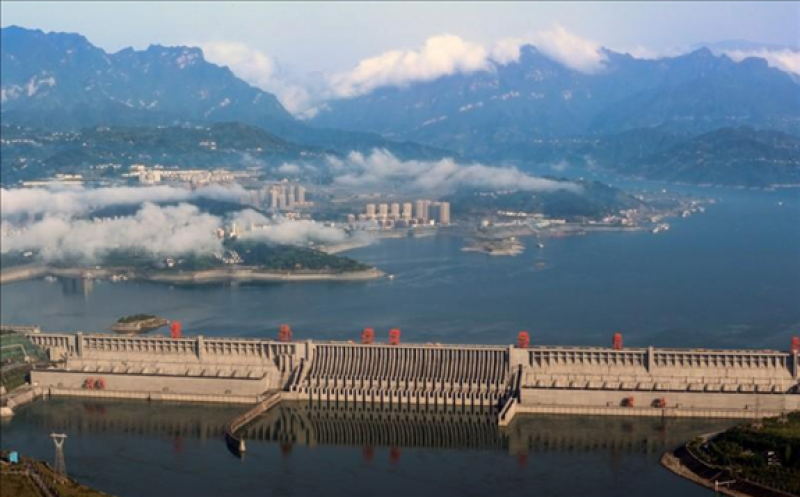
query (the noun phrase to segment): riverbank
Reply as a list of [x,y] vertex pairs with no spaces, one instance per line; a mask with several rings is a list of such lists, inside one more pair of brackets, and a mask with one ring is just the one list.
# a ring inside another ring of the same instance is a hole
[[117,276],[125,276],[127,279],[175,284],[195,284],[225,282],[293,282],[316,281],[362,281],[382,278],[385,273],[374,268],[364,270],[344,272],[312,271],[272,271],[246,267],[239,267],[192,271],[144,271],[129,267],[99,268],[78,267],[68,268],[60,268],[44,265],[30,265],[6,269],[0,272],[0,285],[50,276],[63,278],[108,279]]
[[795,454],[800,450],[800,412],[738,425],[724,431],[701,436],[664,455],[661,461],[662,465],[674,473],[720,493],[737,497],[784,497],[800,495],[800,455]]
[[10,462],[10,452],[4,451],[0,456],[0,486],[3,496],[26,497],[38,497],[52,495],[63,497],[112,497],[108,494],[97,491],[82,485],[73,479],[59,475],[46,463],[27,457],[19,457],[18,462]]

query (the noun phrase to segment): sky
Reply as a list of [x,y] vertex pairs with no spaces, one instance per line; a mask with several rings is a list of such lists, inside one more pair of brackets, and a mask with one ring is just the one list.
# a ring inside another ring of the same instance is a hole
[[[230,66],[241,78],[276,94],[294,112],[326,93],[346,97],[366,92],[377,86],[432,78],[457,71],[482,70],[488,60],[513,60],[515,48],[507,44],[552,42],[553,58],[582,71],[595,71],[599,62],[594,54],[600,46],[646,56],[675,55],[698,43],[731,40],[742,40],[800,48],[800,2],[562,2],[395,2],[107,2],[30,2],[4,1],[0,3],[2,25],[81,33],[97,46],[112,52],[130,46],[141,50],[151,44],[202,46],[210,61]],[[796,54],[775,55],[774,65],[800,69]]]

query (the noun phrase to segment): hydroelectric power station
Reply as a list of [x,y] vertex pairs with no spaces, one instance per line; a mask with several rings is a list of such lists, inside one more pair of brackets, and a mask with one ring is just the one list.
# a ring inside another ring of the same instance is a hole
[[403,407],[413,410],[472,410],[492,412],[500,426],[508,426],[519,413],[685,417],[758,418],[800,409],[800,340],[794,338],[788,351],[754,350],[724,350],[623,347],[621,335],[615,335],[611,347],[531,346],[526,332],[520,332],[516,346],[417,344],[401,343],[399,330],[391,330],[388,343],[376,343],[373,329],[365,329],[359,342],[294,341],[290,327],[283,325],[277,340],[194,337],[182,337],[179,328],[170,336],[132,336],[29,332],[28,338],[47,352],[55,366],[32,371],[31,380],[46,395],[251,404],[255,407],[232,425],[232,432],[281,401],[298,401],[320,406],[347,405],[359,409],[376,410]]

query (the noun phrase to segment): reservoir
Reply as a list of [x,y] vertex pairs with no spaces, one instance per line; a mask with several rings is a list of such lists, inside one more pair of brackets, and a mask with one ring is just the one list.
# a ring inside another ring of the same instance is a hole
[[[800,206],[796,192],[757,192],[705,189],[698,193],[720,199],[703,214],[674,221],[668,233],[604,233],[545,240],[541,249],[530,239],[523,255],[505,258],[461,251],[465,241],[451,236],[383,241],[345,254],[376,266],[396,277],[363,283],[330,283],[219,285],[184,287],[135,282],[27,281],[2,287],[2,322],[40,325],[44,331],[104,331],[122,315],[146,313],[182,321],[185,335],[275,337],[280,323],[291,323],[295,339],[358,340],[361,328],[375,327],[378,340],[386,340],[389,327],[401,328],[404,341],[424,342],[510,344],[520,329],[529,331],[533,345],[609,345],[614,332],[621,332],[629,346],[788,349],[789,337],[800,329]],[[408,495],[437,489],[441,495],[474,495],[518,491],[544,496],[705,495],[709,493],[658,467],[661,452],[694,436],[729,426],[731,421],[523,417],[505,432],[475,424],[444,423],[442,419],[416,420],[378,413],[364,420],[351,413],[309,413],[262,420],[264,435],[249,439],[246,460],[233,459],[214,429],[241,408],[54,399],[25,407],[3,426],[2,448],[15,447],[35,457],[52,460],[51,430],[64,430],[70,436],[65,447],[68,471],[85,484],[119,495],[230,495],[264,493],[279,495]],[[408,426],[403,437],[388,441],[364,439],[365,425]],[[460,435],[447,434],[447,425],[464,427]]]

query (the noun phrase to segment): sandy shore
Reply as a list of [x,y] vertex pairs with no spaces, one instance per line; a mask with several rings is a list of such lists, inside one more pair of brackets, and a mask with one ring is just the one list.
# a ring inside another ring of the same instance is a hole
[[268,271],[255,268],[228,268],[200,271],[169,272],[165,271],[138,271],[132,268],[58,268],[41,265],[32,265],[10,268],[0,272],[0,284],[4,284],[44,277],[48,275],[67,278],[78,278],[107,279],[114,275],[126,275],[131,279],[147,281],[180,284],[194,284],[220,282],[299,282],[322,281],[365,281],[383,277],[385,273],[376,269],[339,273],[318,271],[296,272],[282,272]]

